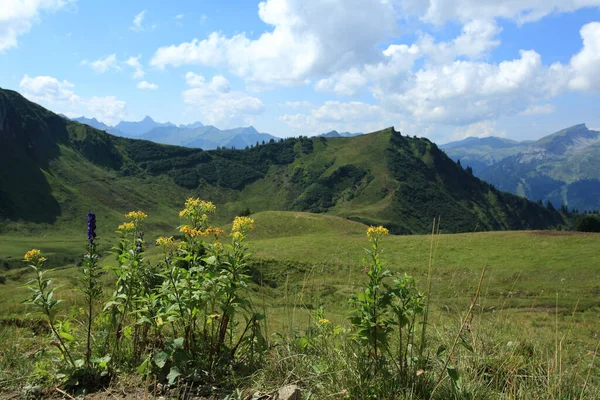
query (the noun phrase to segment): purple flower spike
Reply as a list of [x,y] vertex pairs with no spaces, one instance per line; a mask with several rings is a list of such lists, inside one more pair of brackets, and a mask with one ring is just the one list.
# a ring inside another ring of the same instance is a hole
[[88,212],[88,227],[87,238],[91,245],[94,245],[94,240],[96,237],[96,216],[94,213],[90,212],[89,214]]

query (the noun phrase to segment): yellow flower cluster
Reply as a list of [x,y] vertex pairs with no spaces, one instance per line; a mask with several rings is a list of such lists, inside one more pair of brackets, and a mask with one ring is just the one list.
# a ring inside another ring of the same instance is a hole
[[194,228],[188,225],[184,225],[180,227],[180,232],[185,234],[188,236],[192,237],[214,235],[216,239],[218,237],[224,232],[219,228],[213,227],[209,227],[203,230],[202,229]]
[[324,318],[323,318],[318,321],[319,323],[319,324],[325,325],[323,324],[328,324],[331,322],[328,319]]
[[117,229],[120,231],[125,232],[129,232],[134,230],[135,228],[135,223],[133,222],[126,222],[120,225],[119,225]]
[[243,234],[250,230],[252,230],[254,225],[254,220],[248,217],[239,217],[239,216],[234,219],[232,227],[232,232],[239,232]]
[[369,227],[367,230],[367,236],[370,241],[376,241],[383,236],[388,234],[389,233],[388,229],[387,229],[382,226],[377,226],[379,227]]
[[144,212],[140,211],[133,211],[129,213],[124,216],[129,220],[132,220],[137,222],[145,220],[148,216]]
[[157,238],[156,243],[156,245],[164,248],[168,248],[172,247],[174,242],[174,238],[172,236],[170,237],[161,237]]
[[32,263],[41,262],[45,261],[47,259],[45,257],[41,256],[41,251],[38,249],[33,249],[29,251],[24,255],[24,260]]
[[216,210],[216,206],[211,202],[204,201],[197,198],[188,198],[185,204],[185,208],[178,215],[183,218],[189,218],[193,220],[200,218],[207,219],[207,213],[214,213]]

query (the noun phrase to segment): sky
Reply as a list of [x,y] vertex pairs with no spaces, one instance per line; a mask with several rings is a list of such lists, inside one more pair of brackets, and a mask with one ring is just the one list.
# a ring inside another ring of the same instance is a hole
[[499,136],[518,140],[535,139],[581,122],[600,131],[600,0],[264,0],[140,1],[106,0],[0,0],[0,87],[14,90],[53,111],[72,117],[86,116],[113,126],[121,120],[138,121],[148,115],[157,121],[184,124],[199,121],[224,129],[252,125],[258,130],[280,136],[314,135],[329,131],[369,132],[392,126],[406,135],[424,137],[442,143],[471,136]]

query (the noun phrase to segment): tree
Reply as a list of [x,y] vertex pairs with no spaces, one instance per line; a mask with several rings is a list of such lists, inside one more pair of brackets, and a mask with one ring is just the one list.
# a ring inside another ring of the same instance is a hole
[[575,228],[576,231],[585,232],[600,232],[600,219],[590,215],[587,215],[577,220]]

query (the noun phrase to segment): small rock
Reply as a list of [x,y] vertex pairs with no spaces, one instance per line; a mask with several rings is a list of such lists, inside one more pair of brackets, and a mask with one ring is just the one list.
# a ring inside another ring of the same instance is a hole
[[300,400],[301,398],[301,393],[300,388],[296,385],[288,385],[279,389],[275,398],[277,400]]

